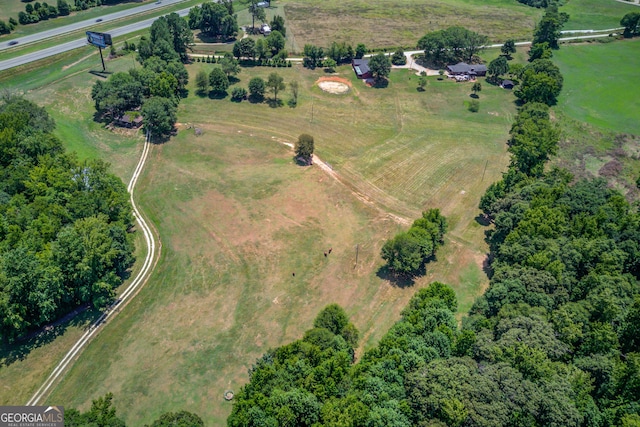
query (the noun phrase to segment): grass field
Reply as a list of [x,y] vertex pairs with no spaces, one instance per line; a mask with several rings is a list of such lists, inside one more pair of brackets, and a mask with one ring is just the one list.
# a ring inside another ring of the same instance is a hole
[[607,29],[620,27],[620,21],[624,15],[630,12],[638,11],[638,6],[627,4],[613,0],[569,0],[564,3],[560,10],[569,14],[570,18],[568,22],[564,25],[564,30],[587,29]]
[[[471,86],[430,79],[425,93],[416,92],[417,78],[406,71],[395,71],[387,89],[371,89],[354,80],[347,66],[339,71],[353,83],[352,93],[340,97],[322,92],[313,83],[324,73],[296,68],[278,70],[286,79],[300,81],[299,106],[295,109],[200,98],[193,93],[180,105],[181,128],[177,138],[155,147],[140,186],[139,199],[158,229],[163,241],[163,257],[149,284],[87,350],[48,400],[85,408],[91,399],[109,390],[115,393],[117,407],[130,424],[141,425],[164,411],[184,408],[201,414],[209,425],[223,425],[231,406],[222,399],[224,389],[238,389],[247,379],[247,368],[267,349],[298,338],[323,306],[334,301],[343,304],[362,333],[362,348],[373,345],[391,325],[416,288],[438,279],[451,284],[458,289],[462,308],[468,308],[487,281],[481,270],[484,257],[483,227],[474,220],[479,195],[499,174],[506,162],[504,142],[514,109],[510,93],[486,85],[481,94],[481,113],[471,114],[464,108]],[[412,288],[401,288],[376,274],[381,264],[379,250],[384,240],[402,228],[385,213],[390,212],[414,219],[424,207],[441,207],[450,220],[451,231],[437,261]],[[302,131],[315,135],[317,155],[332,164],[340,180],[335,180],[317,167],[305,168],[294,165],[291,150],[280,142],[293,142]],[[266,76],[273,68],[242,70],[241,87],[254,75]],[[191,75],[212,65],[198,63],[189,67]],[[193,135],[193,126],[203,129],[202,137]],[[330,247],[334,250],[327,259],[321,253]],[[359,249],[358,265],[354,268],[356,244]]]
[[624,133],[640,134],[640,100],[634,83],[640,64],[640,57],[637,53],[640,49],[640,39],[604,44],[598,43],[564,46],[554,54],[554,62],[559,66],[564,78],[564,86],[556,107],[572,118],[583,121],[604,129]]
[[305,43],[309,43],[321,46],[329,46],[332,41],[345,41],[352,44],[363,43],[369,47],[394,47],[398,46],[413,47],[425,33],[457,25],[488,35],[492,41],[503,41],[510,38],[521,40],[529,40],[536,22],[542,14],[541,10],[520,4],[514,0],[494,0],[490,1],[462,0],[431,0],[427,2],[412,0],[395,1],[389,0],[330,0],[319,2],[311,0],[282,0],[288,21],[288,25],[295,36],[295,51],[301,51]]

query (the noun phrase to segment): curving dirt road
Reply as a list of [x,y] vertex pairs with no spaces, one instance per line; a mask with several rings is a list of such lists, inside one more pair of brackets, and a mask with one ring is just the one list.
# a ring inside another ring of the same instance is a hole
[[148,249],[142,268],[128,286],[111,306],[93,323],[57,365],[44,383],[26,404],[28,406],[35,406],[44,398],[53,385],[75,359],[79,353],[91,340],[94,335],[99,331],[102,324],[106,323],[109,318],[114,316],[119,312],[118,308],[128,302],[146,282],[160,254],[161,244],[159,238],[155,241],[153,233],[136,206],[133,196],[133,191],[146,161],[151,145],[147,136],[142,154],[127,188],[130,196],[134,216],[143,233]]

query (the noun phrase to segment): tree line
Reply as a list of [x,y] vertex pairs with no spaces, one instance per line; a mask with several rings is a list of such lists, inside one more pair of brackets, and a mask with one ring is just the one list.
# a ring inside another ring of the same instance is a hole
[[2,98],[0,108],[0,340],[10,342],[70,312],[79,306],[88,304],[101,309],[113,301],[115,290],[127,276],[133,261],[133,235],[129,232],[134,224],[128,194],[121,180],[108,172],[108,165],[98,160],[79,161],[74,155],[65,152],[60,140],[51,133],[56,125],[44,109],[22,98],[11,96]]
[[107,81],[97,80],[93,87],[91,95],[97,112],[107,120],[115,120],[127,113],[135,114],[139,109],[144,119],[144,127],[155,137],[165,137],[173,131],[177,116],[177,107],[182,97],[186,95],[186,86],[188,82],[188,73],[182,61],[188,61],[187,53],[188,45],[194,39],[185,20],[173,12],[156,20],[151,26],[149,38],[143,36],[138,45],[138,61],[144,66],[140,68],[133,68],[126,72],[118,72],[111,75]]
[[[86,412],[82,412],[74,408],[69,408],[65,410],[64,417],[65,426],[70,427],[126,427],[125,421],[121,418],[117,416],[117,410],[113,403],[114,397],[112,393],[107,393],[106,395],[92,401],[92,405]],[[162,414],[150,424],[143,427],[204,427],[204,421],[196,414],[182,410],[177,412],[166,412]]]

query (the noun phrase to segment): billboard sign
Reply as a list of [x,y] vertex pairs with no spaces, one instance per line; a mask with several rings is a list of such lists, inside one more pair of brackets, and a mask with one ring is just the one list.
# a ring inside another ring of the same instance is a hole
[[100,33],[88,31],[86,33],[88,42],[93,45],[102,48],[112,45],[111,35],[106,33]]

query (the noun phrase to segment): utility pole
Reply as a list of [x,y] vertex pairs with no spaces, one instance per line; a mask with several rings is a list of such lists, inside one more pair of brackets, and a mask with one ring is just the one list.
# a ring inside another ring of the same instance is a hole
[[485,174],[488,163],[488,159],[485,164],[485,167],[484,168],[482,177],[481,182],[483,181]]
[[102,48],[100,46],[99,49],[102,64],[103,70],[101,71],[106,72],[106,68],[102,52]]

